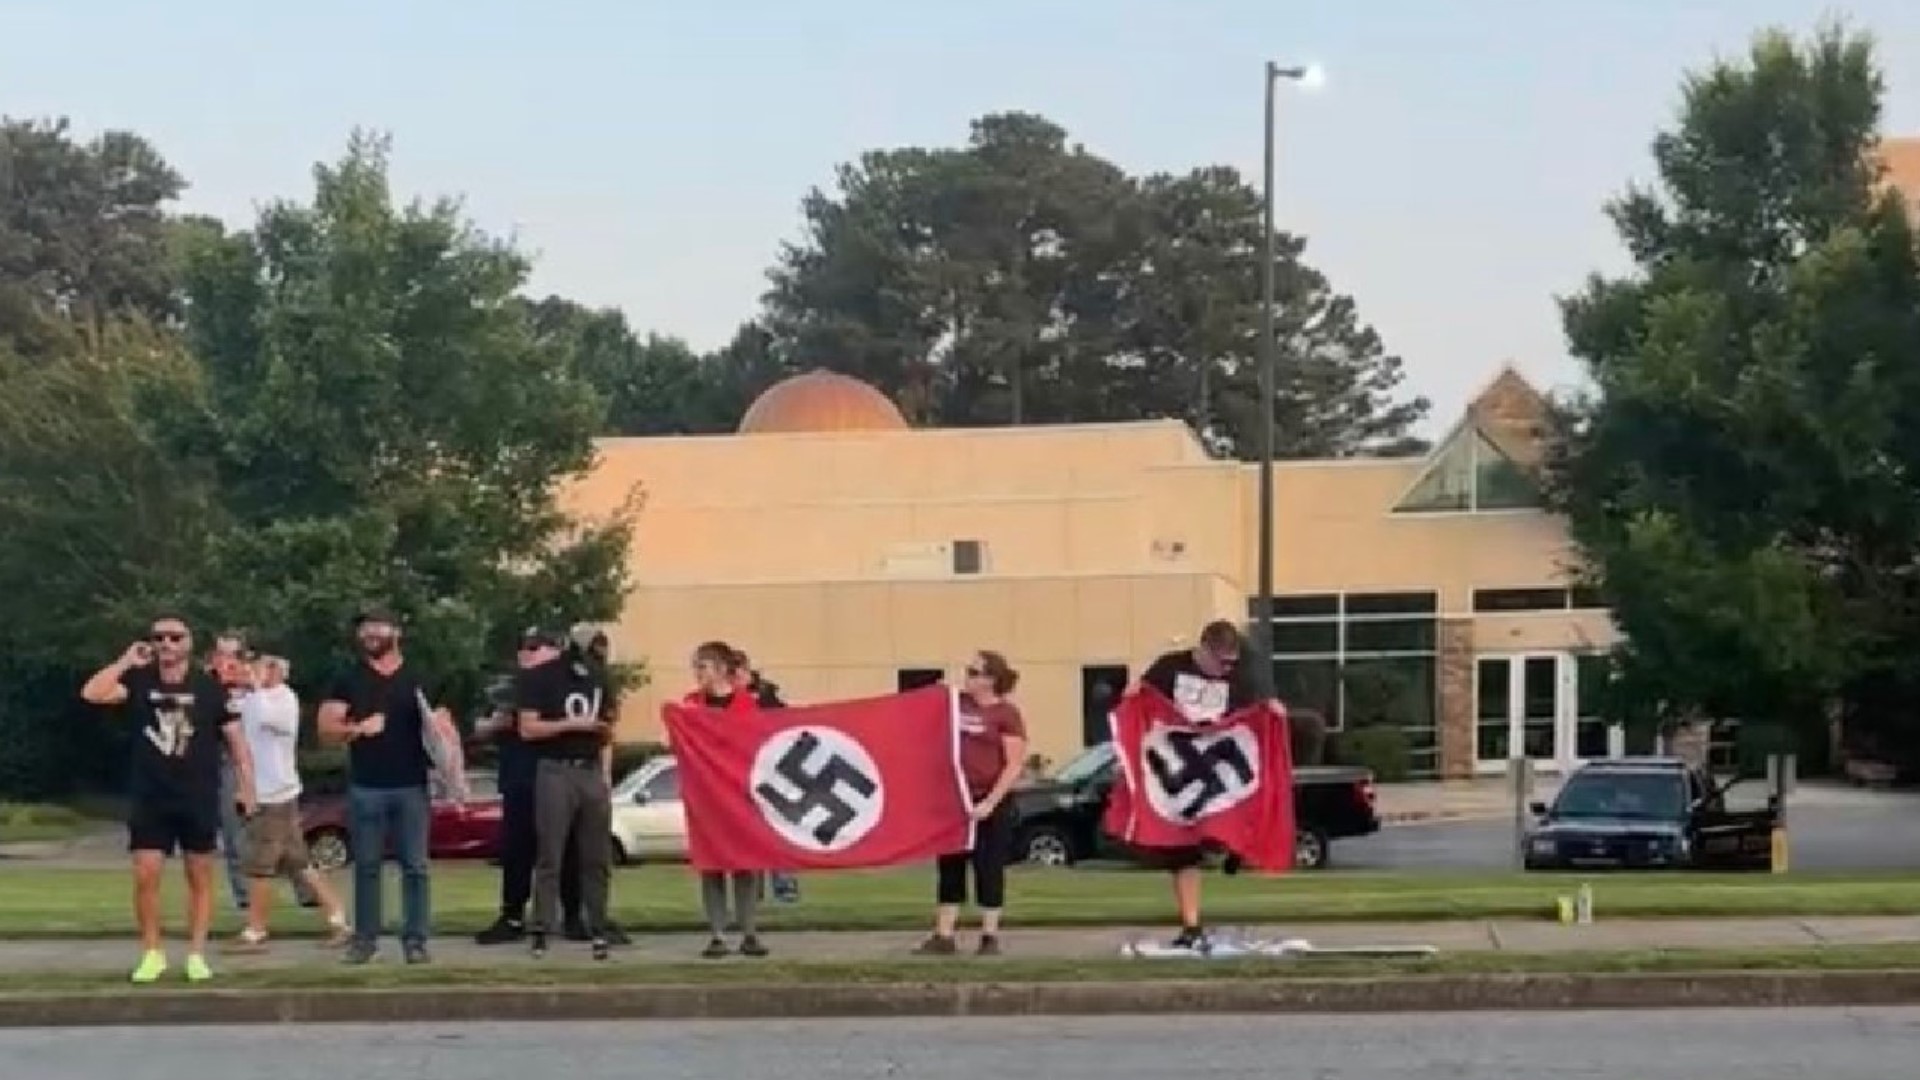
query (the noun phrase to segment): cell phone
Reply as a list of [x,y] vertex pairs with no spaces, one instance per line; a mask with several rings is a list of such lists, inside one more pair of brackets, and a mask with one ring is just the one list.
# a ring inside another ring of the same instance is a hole
[[153,655],[153,651],[151,645],[145,642],[139,642],[134,645],[133,654],[138,660],[143,663],[150,661]]

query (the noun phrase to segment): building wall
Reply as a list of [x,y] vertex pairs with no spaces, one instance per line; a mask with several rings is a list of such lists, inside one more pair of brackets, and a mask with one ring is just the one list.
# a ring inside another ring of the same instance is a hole
[[[1034,727],[1036,751],[1058,762],[1081,746],[1083,666],[1126,665],[1131,673],[1214,618],[1245,619],[1257,576],[1258,472],[1250,466],[1210,460],[1186,427],[1174,421],[1127,424],[917,431],[877,431],[603,440],[597,468],[566,495],[571,509],[593,516],[633,499],[639,508],[632,556],[636,588],[613,635],[618,655],[647,660],[654,683],[624,704],[623,737],[657,737],[659,704],[685,687],[687,656],[700,641],[719,638],[741,647],[798,702],[893,692],[899,669],[937,668],[954,675],[976,647],[1001,648],[1024,674],[1019,696]],[[1544,512],[1397,514],[1392,509],[1427,466],[1423,459],[1283,463],[1276,469],[1276,592],[1280,594],[1435,591],[1446,627],[1436,643],[1435,710],[1444,772],[1471,769],[1472,666],[1477,652],[1532,649],[1605,649],[1613,639],[1604,612],[1474,615],[1474,589],[1560,586],[1572,556],[1561,523]],[[980,540],[985,562],[978,576],[956,576],[947,543]],[[1462,764],[1460,717],[1469,724]]]

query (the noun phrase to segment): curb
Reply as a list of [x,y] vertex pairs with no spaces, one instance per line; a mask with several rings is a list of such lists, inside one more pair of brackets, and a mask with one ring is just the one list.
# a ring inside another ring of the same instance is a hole
[[819,984],[802,987],[684,985],[261,991],[222,990],[0,995],[0,1028],[216,1024],[875,1018],[1059,1015],[1447,1012],[1687,1008],[1777,1008],[1890,1006],[1920,1003],[1920,970],[1830,972],[1734,972],[1644,975],[1543,974],[1457,977],[1425,976],[1383,979],[1165,980],[1131,982],[920,984]]

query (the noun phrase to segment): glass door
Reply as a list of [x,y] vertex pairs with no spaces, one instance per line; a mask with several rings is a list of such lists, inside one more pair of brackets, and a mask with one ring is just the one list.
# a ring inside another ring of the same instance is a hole
[[1477,772],[1498,773],[1506,771],[1510,757],[1524,755],[1533,761],[1536,772],[1564,772],[1576,763],[1574,668],[1571,657],[1561,653],[1530,653],[1480,657],[1476,669],[1475,755]]

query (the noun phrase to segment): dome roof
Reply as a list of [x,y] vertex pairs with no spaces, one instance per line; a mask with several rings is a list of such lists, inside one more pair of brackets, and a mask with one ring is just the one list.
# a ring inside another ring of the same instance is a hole
[[853,431],[904,430],[909,427],[899,409],[882,392],[860,380],[820,368],[785,379],[771,386],[758,397],[741,420],[738,431],[742,434]]

